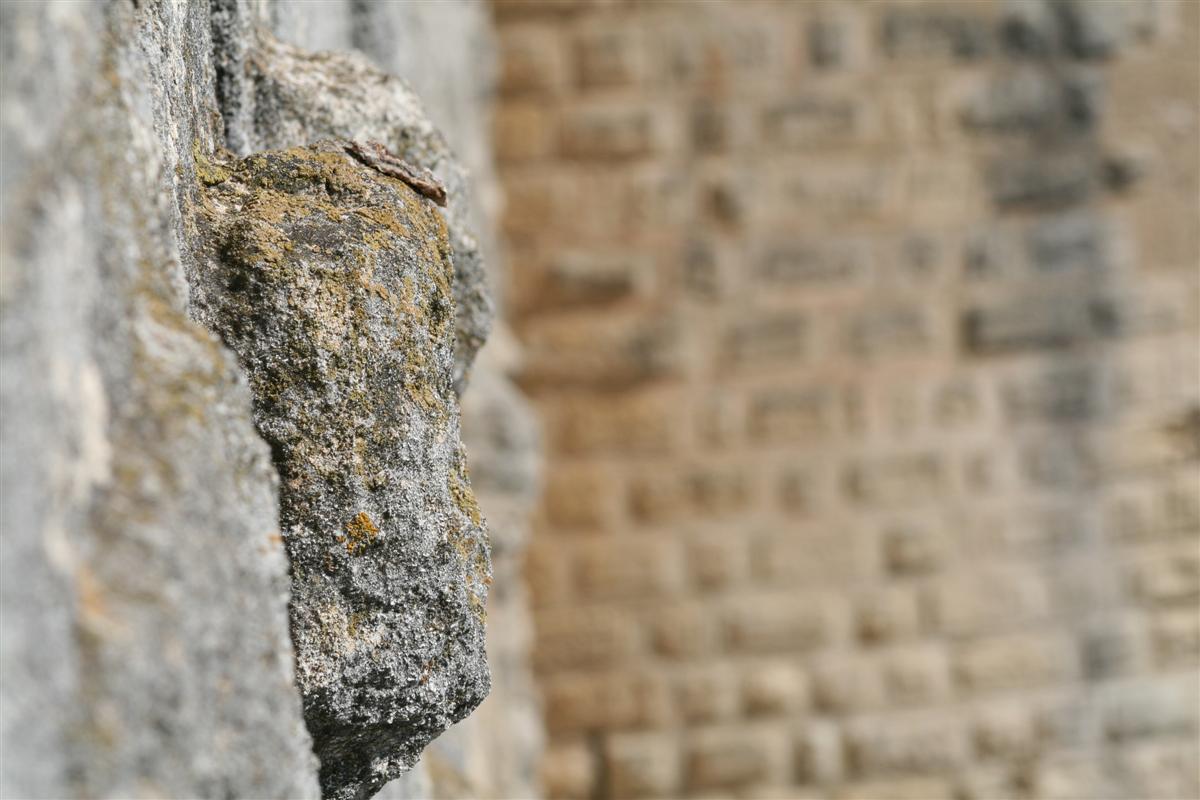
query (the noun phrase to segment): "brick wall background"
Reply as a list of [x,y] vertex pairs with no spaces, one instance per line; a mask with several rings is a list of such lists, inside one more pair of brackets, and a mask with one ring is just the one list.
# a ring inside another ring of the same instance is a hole
[[1200,796],[1197,729],[1200,574],[1200,159],[1200,4],[1193,2],[548,2],[498,1],[502,78],[494,135],[508,206],[501,225],[510,264],[504,304],[526,352],[521,382],[536,402],[546,434],[547,483],[526,568],[536,615],[535,661],[549,734],[542,779],[550,797],[1189,798]]

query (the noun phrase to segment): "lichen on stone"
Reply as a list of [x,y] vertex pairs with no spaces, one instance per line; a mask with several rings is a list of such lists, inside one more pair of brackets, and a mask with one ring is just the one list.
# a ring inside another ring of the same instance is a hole
[[489,683],[483,644],[483,612],[491,573],[484,526],[465,470],[454,385],[455,301],[452,249],[445,219],[428,200],[400,181],[380,174],[348,157],[341,142],[324,140],[311,146],[261,152],[236,161],[219,155],[198,157],[195,214],[201,256],[191,277],[193,311],[236,353],[253,391],[255,424],[270,446],[280,478],[280,519],[292,574],[292,633],[305,716],[321,766],[321,784],[326,798],[364,798],[412,765],[427,742],[482,701]]

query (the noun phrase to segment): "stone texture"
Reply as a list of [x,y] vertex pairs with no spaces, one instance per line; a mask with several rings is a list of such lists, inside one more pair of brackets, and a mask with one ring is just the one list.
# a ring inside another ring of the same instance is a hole
[[326,797],[364,797],[411,766],[426,743],[473,709],[489,691],[483,628],[490,565],[482,519],[467,476],[453,388],[454,267],[446,224],[434,205],[402,182],[363,165],[346,153],[344,143],[325,141],[309,147],[259,153],[233,163],[200,157],[202,192],[195,212],[202,248],[192,280],[194,311],[236,353],[250,380],[258,429],[271,448],[280,479],[280,518],[292,574],[292,631],[299,686]]
[[179,198],[192,181],[191,142],[212,137],[213,81],[206,5],[7,4],[3,9],[3,277],[0,281],[3,350],[0,407],[3,475],[0,738],[4,752],[0,794],[16,797],[114,796],[316,796],[315,764],[295,688],[286,613],[287,567],[280,542],[275,476],[267,448],[252,427],[246,383],[217,339],[187,318]]
[[[490,314],[476,245],[465,229],[465,176],[407,89],[356,59],[317,59],[272,41],[259,27],[270,19],[270,4],[249,0],[204,3],[4,5],[3,10],[2,271],[2,538],[0,795],[25,797],[142,796],[365,797],[411,764],[423,745],[487,693],[482,616],[488,572],[486,545],[458,437],[457,396]],[[340,132],[352,112],[359,115],[353,134],[381,139],[443,175],[454,195],[446,213],[328,146],[282,152]],[[288,631],[288,564],[291,555],[294,658]],[[277,150],[238,162],[221,144],[243,153]],[[321,402],[344,414],[320,418]],[[314,745],[324,762],[319,791]]]

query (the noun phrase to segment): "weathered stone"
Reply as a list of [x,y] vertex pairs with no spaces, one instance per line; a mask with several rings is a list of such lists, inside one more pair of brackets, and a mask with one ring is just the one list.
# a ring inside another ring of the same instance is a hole
[[303,145],[325,138],[378,140],[399,157],[433,172],[446,186],[450,198],[445,213],[453,254],[456,335],[454,373],[455,391],[465,388],[472,360],[490,330],[493,312],[479,246],[471,231],[467,173],[451,153],[442,135],[428,119],[417,97],[404,81],[380,71],[361,55],[350,53],[309,53],[281,42],[259,30],[252,52],[246,57],[243,83],[229,93],[250,98],[226,120],[227,137],[232,147],[244,141],[237,154]]
[[0,797],[316,797],[315,765],[295,689],[286,610],[286,563],[278,536],[276,480],[267,449],[252,427],[247,388],[228,352],[186,315],[178,192],[191,185],[191,143],[213,136],[213,78],[207,4],[4,4],[0,9],[3,142],[0,304],[0,456],[0,528]]
[[194,310],[236,352],[251,382],[257,428],[270,446],[281,478],[280,517],[292,572],[292,634],[305,716],[321,765],[322,792],[326,798],[364,798],[411,766],[426,743],[472,710],[487,693],[489,682],[483,643],[483,618],[490,568],[482,520],[467,477],[452,379],[454,332],[453,264],[447,225],[433,204],[400,180],[384,176],[346,154],[344,143],[324,141],[310,147],[260,153],[232,163],[198,157],[204,188],[195,213],[204,252],[192,277]]

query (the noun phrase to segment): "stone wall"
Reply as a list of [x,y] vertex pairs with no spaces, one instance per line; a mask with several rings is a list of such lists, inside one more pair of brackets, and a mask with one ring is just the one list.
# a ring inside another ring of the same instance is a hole
[[[509,577],[536,481],[536,429],[505,375],[504,349],[472,368],[493,314],[481,263],[489,237],[464,169],[407,84],[379,69],[410,68],[438,97],[488,183],[482,122],[487,75],[470,50],[435,48],[435,35],[488,40],[481,7],[463,3],[425,7],[166,0],[152,3],[25,3],[0,6],[0,58],[3,94],[0,419],[3,502],[0,506],[0,795],[7,797],[369,797],[397,775],[407,778],[391,795],[478,793],[454,784],[466,773],[492,787],[524,786],[537,746],[536,732],[503,740],[462,732],[440,747],[442,771],[410,772],[426,744],[479,705],[491,685],[483,638],[489,585]],[[494,571],[460,436],[459,396],[474,380],[481,396],[462,414],[478,447],[480,502],[500,520],[502,561]],[[273,38],[270,29],[328,31],[326,19],[360,26],[351,41],[372,54],[314,54]],[[349,140],[376,139],[445,188],[442,197],[372,161]],[[498,663],[514,666],[496,680],[510,698],[523,691],[520,636],[506,636]],[[529,712],[500,703],[490,712],[496,727],[529,729]],[[521,630],[520,591],[506,591],[498,628]],[[412,60],[415,41],[428,41],[425,60]]]
[[542,774],[550,797],[1187,798],[1196,797],[1200,562],[1200,235],[1197,231],[1200,5],[1190,2],[650,3],[496,1],[503,92],[494,129],[500,176],[509,200],[501,229],[509,252],[508,310],[527,354],[521,382],[534,398],[545,428],[548,478],[527,565],[536,618],[535,658],[550,743]]

